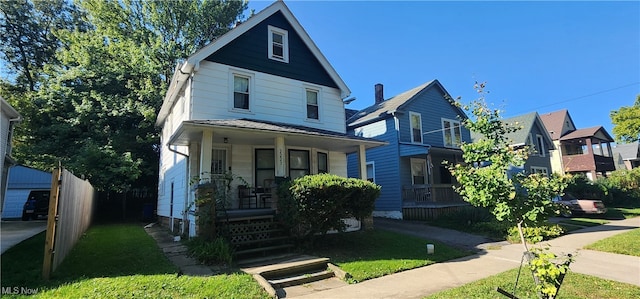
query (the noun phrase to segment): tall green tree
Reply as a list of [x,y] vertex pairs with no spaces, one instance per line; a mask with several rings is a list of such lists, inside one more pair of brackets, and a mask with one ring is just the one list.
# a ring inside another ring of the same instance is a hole
[[85,175],[98,190],[125,191],[135,186],[149,186],[153,191],[157,178],[159,139],[154,123],[175,64],[229,29],[242,15],[247,3],[237,1],[165,1],[89,0],[77,3],[85,15],[89,30],[78,27],[57,29],[54,33],[60,44],[56,56],[56,63],[45,64],[40,75],[36,91],[24,96],[18,107],[26,120],[16,134],[15,156],[21,163],[47,169],[60,162],[73,172]]
[[614,125],[613,130],[616,142],[629,143],[637,141],[640,141],[640,94],[636,98],[635,103],[631,106],[624,106],[617,110],[611,111],[610,117]]
[[55,30],[76,28],[80,30],[87,30],[87,24],[81,20],[82,12],[70,2],[65,0],[7,0],[0,2],[0,41],[0,58],[6,62],[5,66],[15,77],[16,85],[26,90],[34,91],[39,83],[39,77],[45,64],[55,62],[55,52],[61,44],[55,34]]

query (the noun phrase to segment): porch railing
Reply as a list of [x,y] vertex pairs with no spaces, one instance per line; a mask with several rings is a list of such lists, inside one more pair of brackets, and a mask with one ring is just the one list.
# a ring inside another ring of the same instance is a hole
[[463,202],[463,201],[459,194],[454,191],[451,184],[415,184],[417,185],[403,186],[402,194],[403,201],[407,202],[424,203],[449,202]]

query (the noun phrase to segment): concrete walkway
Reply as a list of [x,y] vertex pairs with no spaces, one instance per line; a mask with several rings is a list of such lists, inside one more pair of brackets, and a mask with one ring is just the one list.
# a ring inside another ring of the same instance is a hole
[[[373,224],[378,228],[401,232],[443,242],[450,245],[477,250],[476,254],[466,257],[394,274],[356,284],[295,297],[296,298],[422,298],[427,295],[459,286],[518,267],[521,261],[523,250],[522,245],[502,242],[490,242],[484,238],[455,231],[433,227],[417,222],[376,219]],[[581,249],[584,245],[636,228],[640,227],[640,217],[615,221],[600,226],[581,229],[548,242],[555,253],[569,253],[576,254],[575,261],[570,265],[571,271],[640,286],[640,258],[623,255],[605,253]]]
[[0,241],[1,255],[10,248],[27,239],[30,238],[39,233],[46,230],[47,226],[47,220],[22,221],[18,220],[14,221],[0,221]]

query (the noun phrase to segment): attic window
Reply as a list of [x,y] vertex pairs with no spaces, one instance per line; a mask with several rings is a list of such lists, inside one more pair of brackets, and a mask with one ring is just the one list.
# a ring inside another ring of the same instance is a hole
[[287,63],[289,62],[288,37],[288,31],[272,26],[268,26],[268,51],[269,59],[275,60]]

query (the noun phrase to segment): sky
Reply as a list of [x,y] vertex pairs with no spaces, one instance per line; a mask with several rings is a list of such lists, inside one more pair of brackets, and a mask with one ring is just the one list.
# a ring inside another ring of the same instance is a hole
[[[530,2],[508,1],[493,2],[371,1],[285,1],[285,3],[350,89],[355,100],[347,108],[359,110],[374,104],[374,84],[383,83],[385,100],[436,78],[454,98],[460,96],[463,104],[479,98],[473,87],[475,82],[486,82],[486,102],[503,111],[502,116],[506,118],[535,111],[542,114],[564,109],[568,110],[577,128],[602,126],[613,136],[610,112],[624,106],[632,106],[640,90],[640,1],[626,2]],[[273,1],[249,1],[249,8],[259,12]]]

